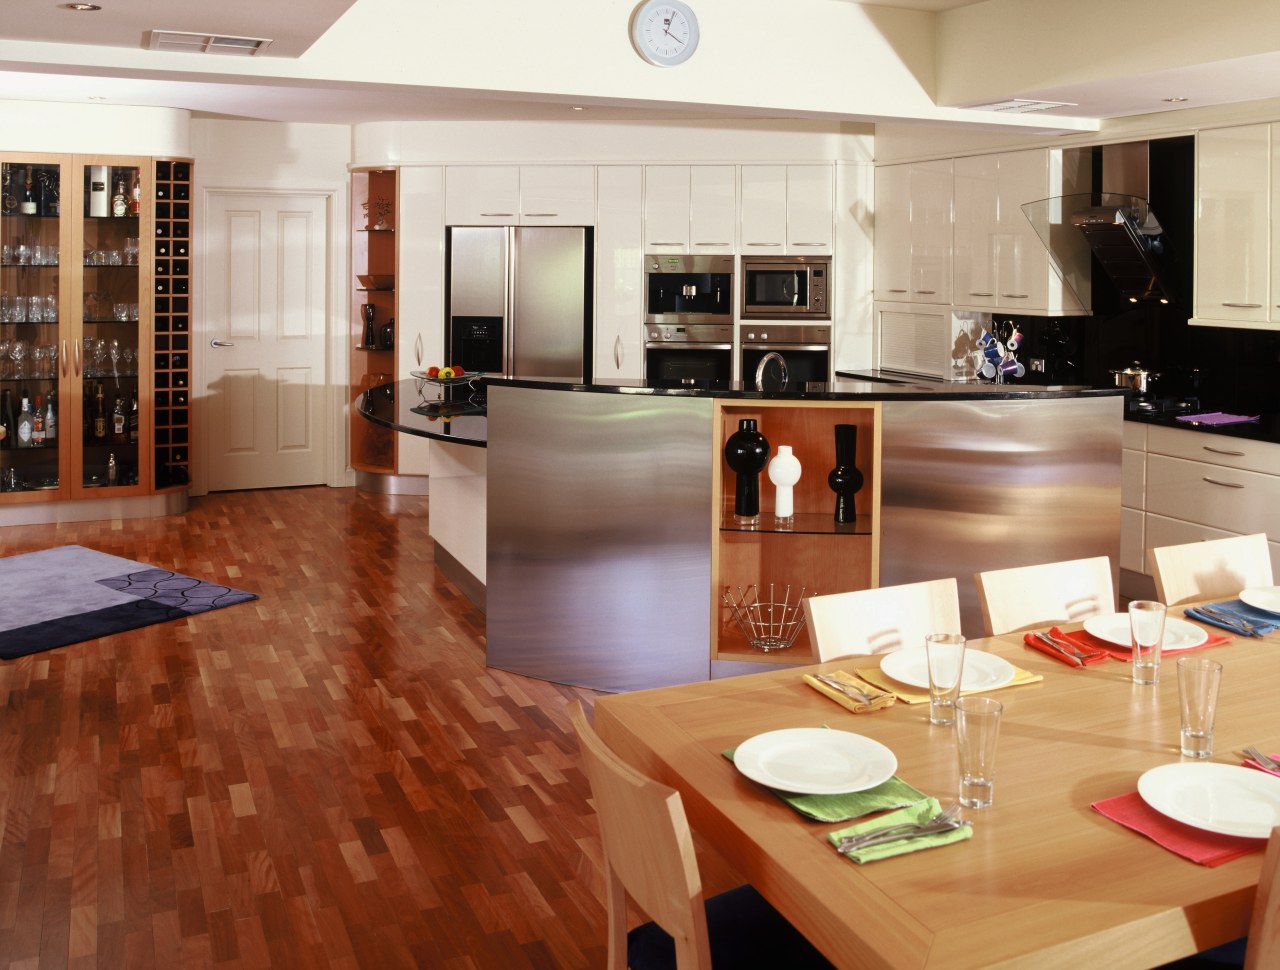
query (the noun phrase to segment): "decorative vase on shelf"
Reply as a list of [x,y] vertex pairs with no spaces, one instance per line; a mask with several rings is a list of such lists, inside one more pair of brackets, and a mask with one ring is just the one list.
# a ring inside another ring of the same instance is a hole
[[375,307],[372,303],[364,303],[361,308],[361,314],[364,323],[362,345],[366,349],[374,349],[376,344],[374,327]]
[[741,419],[738,430],[729,436],[724,447],[724,456],[729,466],[737,475],[734,512],[735,520],[742,524],[755,524],[759,517],[759,473],[765,468],[769,458],[770,448],[768,441],[757,429],[756,419]]
[[794,518],[793,488],[801,476],[801,466],[790,445],[780,445],[776,454],[769,463],[767,473],[770,480],[776,487],[774,515],[778,525],[790,525]]
[[834,519],[838,523],[850,523],[856,520],[854,497],[864,484],[864,476],[855,465],[858,425],[838,424],[834,426],[835,440],[836,466],[828,475],[828,483],[836,498]]

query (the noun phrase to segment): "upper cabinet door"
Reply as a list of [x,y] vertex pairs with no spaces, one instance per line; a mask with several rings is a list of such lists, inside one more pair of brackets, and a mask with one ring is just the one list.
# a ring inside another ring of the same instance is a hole
[[877,301],[907,302],[911,301],[910,288],[910,165],[878,166],[874,172],[874,296]]
[[643,207],[643,176],[640,166],[601,166],[598,172],[598,210],[595,239],[597,252],[608,257],[596,259],[593,375],[603,379],[639,379],[643,376],[644,306]]
[[451,166],[446,169],[445,200],[445,217],[447,225],[516,225],[520,216],[520,169],[516,166]]
[[833,253],[834,213],[834,167],[829,165],[792,165],[786,169],[787,230],[787,251],[796,255],[820,255]]
[[1203,131],[1197,135],[1196,296],[1196,317],[1203,322],[1219,321],[1228,325],[1265,325],[1270,317],[1271,222],[1271,126],[1262,124]]
[[909,188],[910,299],[915,303],[951,303],[951,260],[953,189],[952,162],[948,159],[910,165]]
[[690,253],[719,254],[730,254],[734,253],[735,228],[737,220],[736,169],[730,165],[713,166],[692,166],[689,171],[689,192],[690,206],[688,218]]
[[741,170],[742,184],[741,229],[742,252],[744,256],[764,255],[780,255],[786,252],[788,203],[787,198],[787,167],[780,165],[744,165]]
[[1048,283],[1051,270],[1046,248],[1020,206],[1027,203],[1048,197],[1048,151],[1032,150],[998,155],[998,307],[1012,312],[1048,309]]
[[594,226],[595,214],[595,166],[524,166],[519,173],[520,225],[555,225]]
[[987,310],[996,309],[998,305],[997,284],[997,262],[999,223],[998,160],[994,154],[959,158],[954,160],[954,190],[955,218],[953,260],[954,284],[954,302],[958,306]]
[[646,166],[644,176],[644,211],[645,251],[656,253],[688,253],[690,234],[690,166]]

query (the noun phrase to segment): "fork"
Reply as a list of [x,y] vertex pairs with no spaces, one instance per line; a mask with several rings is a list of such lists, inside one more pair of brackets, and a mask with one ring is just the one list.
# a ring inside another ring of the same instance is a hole
[[870,704],[881,697],[885,696],[884,693],[873,695],[864,692],[850,684],[825,674],[818,673],[813,676],[822,683],[849,696],[853,699],[865,704]]
[[1085,666],[1082,654],[1078,654],[1074,649],[1045,633],[1035,632],[1033,636],[1060,654],[1080,668]]
[[1080,650],[1068,641],[1054,636],[1046,631],[1036,634],[1050,643],[1064,650],[1069,654],[1079,660],[1085,659],[1088,655],[1085,651]]
[[922,822],[903,823],[843,838],[836,845],[837,851],[844,853],[880,841],[893,841],[898,838],[935,831],[943,831],[970,823],[958,821],[957,817],[963,807],[956,801],[932,817]]
[[1280,763],[1268,756],[1263,754],[1255,747],[1247,747],[1243,749],[1244,754],[1265,768],[1270,771],[1280,771]]
[[1254,636],[1258,635],[1254,624],[1245,618],[1237,614],[1207,606],[1199,606],[1199,611],[1215,619],[1248,636]]

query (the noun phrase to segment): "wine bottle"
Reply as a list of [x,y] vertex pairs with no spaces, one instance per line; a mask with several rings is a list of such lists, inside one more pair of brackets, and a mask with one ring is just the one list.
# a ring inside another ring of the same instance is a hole
[[30,402],[27,391],[23,388],[21,402],[21,409],[17,419],[17,436],[16,447],[23,448],[28,448],[32,446],[33,418]]
[[128,443],[136,445],[139,439],[139,410],[136,390],[132,396],[130,411],[128,421]]
[[0,394],[0,427],[4,432],[0,437],[0,449],[8,450],[13,447],[16,431],[12,406],[11,391],[6,388]]
[[93,419],[93,437],[100,441],[106,438],[107,430],[107,422],[104,398],[103,386],[100,381],[96,389]]
[[55,390],[51,389],[49,393],[45,417],[45,433],[46,441],[50,443],[55,442],[57,438],[57,414],[55,404]]
[[140,196],[141,192],[139,175],[135,172],[133,176],[133,180],[130,198],[128,204],[128,215],[137,217],[140,213]]
[[38,392],[36,395],[32,421],[32,428],[31,441],[32,447],[45,447],[45,432],[43,404],[41,396]]
[[115,443],[123,443],[127,442],[126,419],[123,403],[121,397],[117,396],[114,403],[111,425],[111,440]]
[[127,213],[127,204],[125,194],[124,180],[121,178],[116,181],[115,193],[112,199],[112,215],[116,217],[124,217]]
[[108,485],[115,485],[117,481],[118,471],[116,460],[112,452],[109,456],[107,466],[107,481]]
[[21,213],[27,215],[34,215],[38,213],[38,206],[33,186],[32,175],[32,168],[27,166],[25,174],[25,189],[20,208]]

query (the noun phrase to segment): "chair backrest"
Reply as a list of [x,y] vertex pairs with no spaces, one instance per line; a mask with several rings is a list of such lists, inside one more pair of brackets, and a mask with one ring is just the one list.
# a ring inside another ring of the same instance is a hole
[[591,786],[602,838],[607,879],[608,945],[609,970],[626,970],[627,950],[626,935],[627,895],[675,941],[679,970],[710,970],[711,964],[704,898],[692,838],[679,793],[635,771],[612,752],[589,724],[580,701],[569,704],[570,718],[578,735],[586,772]]
[[1077,622],[1097,614],[1116,612],[1113,577],[1109,557],[1099,557],[978,572],[975,577],[987,636],[1031,629],[1054,623]]
[[1272,829],[1263,863],[1251,918],[1243,970],[1266,970],[1280,966],[1280,826]]
[[923,647],[926,636],[931,633],[962,633],[958,596],[958,585],[954,577],[923,582],[809,597],[803,601],[811,641],[821,661],[852,655],[882,654],[904,647]]
[[1235,597],[1243,589],[1253,586],[1269,586],[1273,584],[1273,571],[1266,534],[1260,533],[1149,549],[1149,560],[1156,586],[1156,596],[1162,602],[1172,605],[1223,596]]

